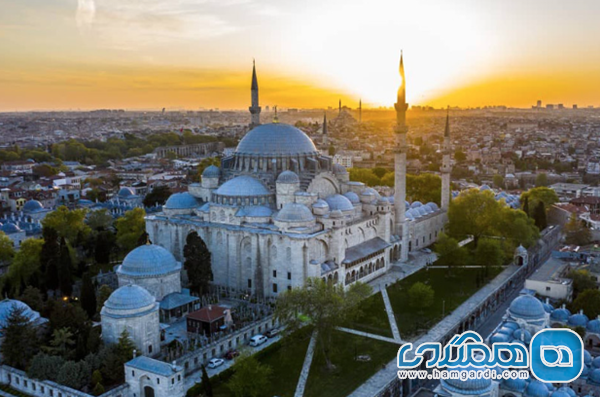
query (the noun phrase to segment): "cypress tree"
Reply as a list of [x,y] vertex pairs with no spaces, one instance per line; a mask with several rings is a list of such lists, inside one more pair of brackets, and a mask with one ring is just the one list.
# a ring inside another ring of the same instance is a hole
[[209,397],[213,397],[213,394],[211,382],[206,370],[206,366],[202,365],[202,372],[201,381],[202,387],[204,394],[204,396]]
[[541,232],[543,230],[547,227],[547,220],[545,206],[544,204],[541,200],[536,207],[534,211],[534,220],[535,224]]
[[81,305],[88,315],[91,320],[96,313],[97,305],[95,290],[90,274],[86,272],[82,278],[82,284],[80,297]]
[[47,289],[54,290],[58,288],[58,282],[57,267],[60,250],[58,231],[51,227],[43,227],[42,233],[44,242],[40,256],[40,270],[44,277],[44,283]]
[[200,238],[196,232],[191,232],[186,239],[186,244],[184,248],[184,255],[185,259],[184,266],[187,272],[191,290],[200,294],[200,295],[204,295],[208,293],[210,284],[213,278],[213,275],[211,265],[211,255],[204,241]]
[[64,296],[70,296],[72,292],[72,282],[71,271],[72,263],[70,253],[68,247],[64,238],[62,237],[60,247],[60,252],[57,269],[58,271],[58,285],[61,291]]
[[528,218],[530,216],[529,211],[529,201],[527,197],[526,196],[523,203],[522,210],[527,214]]

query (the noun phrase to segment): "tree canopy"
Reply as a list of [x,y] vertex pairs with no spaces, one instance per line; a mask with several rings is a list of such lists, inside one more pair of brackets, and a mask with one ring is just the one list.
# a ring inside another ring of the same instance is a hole
[[57,210],[51,212],[43,219],[42,224],[45,227],[49,227],[55,229],[60,237],[65,238],[69,243],[74,245],[78,236],[81,235],[86,236],[90,231],[90,227],[85,222],[87,211],[86,209],[78,209],[70,210],[64,206],[60,206]]
[[421,282],[417,282],[412,285],[408,291],[409,301],[411,307],[421,310],[429,307],[433,304],[434,298],[434,291],[432,287]]
[[184,255],[185,259],[184,266],[187,272],[189,281],[191,286],[191,290],[201,295],[208,294],[210,283],[213,279],[211,254],[203,240],[198,236],[197,232],[191,232],[186,239],[186,244],[184,248]]
[[128,211],[120,218],[116,220],[115,224],[117,231],[117,244],[121,247],[124,252],[129,252],[135,248],[141,235],[145,232],[145,220],[144,218],[146,214],[143,208],[135,208],[129,211]]

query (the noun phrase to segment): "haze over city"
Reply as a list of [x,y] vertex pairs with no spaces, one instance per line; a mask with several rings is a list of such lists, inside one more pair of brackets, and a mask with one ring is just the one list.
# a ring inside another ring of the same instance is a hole
[[600,84],[597,16],[600,2],[581,0],[569,2],[533,0],[522,2],[460,0],[416,2],[383,0],[365,1],[332,1],[178,0],[174,1],[94,0],[1,0],[0,31],[1,111],[27,110],[117,108],[139,109],[182,108],[212,108],[241,109],[247,107],[248,71],[254,57],[261,77],[262,103],[305,108],[336,106],[338,99],[355,108],[360,97],[365,107],[392,106],[399,80],[397,67],[400,50],[404,49],[408,79],[407,102],[413,105],[476,107],[490,105],[528,107],[537,101],[597,106]]

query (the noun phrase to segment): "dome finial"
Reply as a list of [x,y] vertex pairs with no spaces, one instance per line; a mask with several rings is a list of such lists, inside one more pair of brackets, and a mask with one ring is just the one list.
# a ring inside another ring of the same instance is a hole
[[278,115],[277,110],[277,105],[275,105],[274,108],[274,112],[273,123],[279,123]]

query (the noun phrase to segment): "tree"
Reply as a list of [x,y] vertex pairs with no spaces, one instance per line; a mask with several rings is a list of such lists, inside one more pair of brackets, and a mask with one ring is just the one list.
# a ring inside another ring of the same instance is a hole
[[547,227],[547,223],[546,210],[543,202],[541,201],[540,201],[535,208],[533,216],[536,227],[541,231],[545,229]]
[[383,177],[388,171],[387,169],[380,167],[376,167],[372,169],[373,174],[374,174],[379,178],[383,178]]
[[108,285],[104,284],[99,287],[98,291],[97,304],[97,313],[101,310],[103,306],[105,301],[109,298],[113,291],[112,290]]
[[85,237],[90,231],[90,227],[85,222],[85,218],[87,213],[87,209],[78,209],[70,210],[64,206],[60,206],[58,209],[48,214],[42,222],[42,226],[52,228],[56,230],[59,237],[66,239],[71,244],[75,244],[77,238],[80,233]]
[[505,187],[504,181],[504,177],[500,175],[496,174],[493,178],[493,183],[496,188],[499,188],[504,189]]
[[41,271],[44,275],[45,287],[50,290],[56,290],[58,287],[58,263],[60,251],[60,248],[58,232],[52,227],[45,226],[42,230],[43,242],[44,240],[40,257],[40,261]]
[[245,354],[237,359],[233,367],[234,372],[227,385],[235,397],[262,397],[268,394],[270,383],[270,377],[272,373],[272,368],[261,363],[254,357],[248,354]]
[[565,235],[566,233],[565,241],[567,244],[571,244],[580,246],[589,244],[592,239],[591,232],[588,227],[586,227],[584,223],[579,220],[576,213],[572,213],[569,221],[565,226]]
[[[556,193],[553,189],[546,187],[535,187],[521,194],[520,200],[523,205],[523,210],[530,216],[530,210],[534,210],[537,206],[539,202],[543,202],[546,209],[550,208],[559,201],[558,197]],[[524,203],[528,203],[528,211],[525,211]]]
[[454,154],[454,159],[458,162],[462,162],[466,160],[466,154],[462,151],[459,149],[457,149]]
[[203,364],[201,368],[202,369],[202,373],[201,382],[203,392],[205,397],[213,397],[213,394],[211,382],[206,370],[206,368]]
[[64,358],[70,358],[73,352],[73,348],[75,344],[74,335],[68,328],[62,328],[58,329],[55,329],[52,334],[52,338],[50,342],[50,347],[46,349],[54,355],[58,355]]
[[33,358],[27,372],[28,376],[34,379],[56,381],[60,369],[66,361],[63,358],[59,356],[48,355],[44,353],[38,353]]
[[433,304],[434,298],[434,291],[432,287],[421,282],[417,282],[412,285],[408,291],[409,300],[410,306],[419,310],[425,309],[429,307]]
[[15,253],[12,240],[7,236],[4,232],[0,231],[0,265],[4,265],[10,262],[14,258]]
[[328,155],[332,157],[335,156],[336,152],[335,146],[332,144],[330,144],[328,148]]
[[96,262],[102,264],[106,264],[110,262],[110,258],[111,252],[115,242],[115,236],[113,232],[107,231],[100,231],[97,235],[95,242],[94,251],[94,258]]
[[441,200],[441,178],[437,175],[428,173],[424,173],[419,175],[414,175],[408,174],[406,178],[406,193],[408,200],[412,202],[417,201],[424,203],[433,202],[440,205]]
[[501,266],[504,262],[505,258],[505,254],[499,241],[494,239],[483,238],[479,242],[474,252],[474,256],[473,260],[475,265],[486,267],[497,267]]
[[100,209],[102,210],[93,211],[88,214],[87,219],[87,224],[92,230],[99,231],[108,230],[112,226],[113,222],[113,218],[111,214],[105,209]]
[[95,289],[90,275],[87,271],[82,278],[82,283],[80,297],[81,307],[85,310],[88,315],[91,320],[96,313],[97,306]]
[[441,233],[434,247],[434,251],[438,254],[437,265],[450,267],[457,266],[464,266],[467,264],[468,256],[468,252],[466,248],[460,247],[457,240],[448,236],[444,233]]
[[580,294],[586,290],[591,289],[597,289],[595,278],[591,276],[588,270],[574,270],[569,273],[567,277],[573,280],[573,290],[575,298]]
[[133,355],[133,351],[135,350],[135,346],[128,332],[125,328],[122,332],[116,345],[116,352],[118,356],[123,363],[127,362],[132,359]]
[[145,207],[152,207],[156,205],[156,204],[160,205],[164,205],[168,198],[171,196],[172,192],[170,188],[166,185],[160,185],[154,187],[144,198],[143,203]]
[[145,232],[145,220],[144,218],[146,214],[143,208],[135,208],[126,212],[124,216],[118,219],[115,223],[117,231],[117,244],[121,247],[124,252],[128,252],[134,249],[141,234]]
[[17,295],[24,289],[26,285],[39,285],[40,276],[40,259],[43,243],[42,239],[29,238],[22,242],[19,250],[16,254],[11,265],[9,266],[8,271],[7,278],[10,284],[12,292]]
[[77,390],[81,390],[89,383],[90,373],[88,366],[84,361],[77,362],[73,361],[66,361],[61,368],[57,377],[57,383]]
[[70,251],[65,239],[62,237],[60,248],[60,252],[58,264],[57,268],[58,274],[58,281],[59,287],[63,296],[71,296],[73,283],[71,274],[72,268],[72,261]]
[[39,289],[32,286],[27,286],[19,298],[19,300],[28,305],[32,309],[39,312],[43,309],[43,303],[44,305],[43,296]]
[[529,198],[527,197],[522,197],[522,208],[523,212],[524,212],[529,216],[530,216],[529,203]]
[[548,186],[549,182],[548,183],[548,178],[546,173],[540,173],[536,175],[535,184],[536,187],[543,187]]
[[105,389],[103,385],[100,383],[96,383],[94,387],[93,392],[95,396],[99,396],[105,393]]
[[30,321],[30,318],[26,316],[24,308],[13,305],[9,312],[0,329],[3,339],[0,349],[4,363],[12,367],[24,370],[28,367],[29,363],[33,357],[38,351],[38,346],[39,342],[36,330]]
[[210,284],[213,278],[211,259],[211,254],[203,240],[198,236],[197,232],[191,232],[186,239],[186,244],[184,248],[184,257],[185,259],[184,266],[187,272],[191,290],[200,294],[204,295],[208,293]]
[[600,313],[600,290],[596,289],[587,289],[578,295],[576,299],[573,301],[572,306],[573,312],[577,312],[581,310],[590,318],[597,318]]
[[306,322],[313,327],[317,333],[317,341],[320,346],[329,370],[334,368],[330,359],[331,337],[335,327],[343,324],[360,314],[358,303],[370,295],[371,287],[360,282],[352,284],[347,290],[341,283],[336,284],[328,283],[318,278],[308,278],[304,287],[286,291],[278,300],[274,316],[287,326],[288,331],[292,332],[300,328]]

